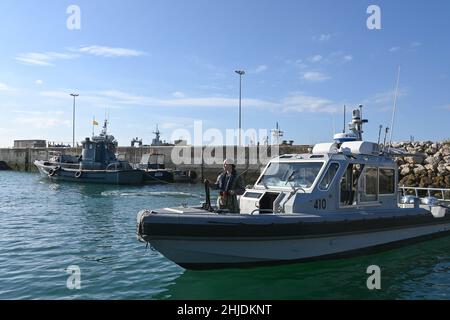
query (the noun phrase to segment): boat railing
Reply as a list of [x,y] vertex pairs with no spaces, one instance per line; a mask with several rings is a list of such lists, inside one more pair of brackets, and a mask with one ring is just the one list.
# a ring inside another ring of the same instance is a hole
[[60,166],[64,168],[73,169],[79,169],[80,165],[79,163],[68,163],[62,162],[64,163],[59,162],[54,164],[58,164],[56,165]]
[[253,210],[251,213],[251,215],[258,214],[272,214],[274,213],[272,209],[258,209],[260,208]]
[[450,189],[446,188],[441,188],[419,187],[408,187],[403,186],[399,187],[399,191],[401,191],[401,196],[413,195],[418,198],[425,197],[434,197],[441,201],[445,202],[450,205]]
[[106,168],[106,171],[117,171],[121,165],[120,163],[113,163],[109,164]]

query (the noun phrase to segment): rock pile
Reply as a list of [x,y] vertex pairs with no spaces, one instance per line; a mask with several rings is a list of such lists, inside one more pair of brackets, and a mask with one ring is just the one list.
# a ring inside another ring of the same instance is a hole
[[413,156],[397,157],[396,159],[399,169],[399,186],[418,187],[450,188],[450,141],[439,143],[429,142],[404,142],[394,143],[392,147],[404,150]]

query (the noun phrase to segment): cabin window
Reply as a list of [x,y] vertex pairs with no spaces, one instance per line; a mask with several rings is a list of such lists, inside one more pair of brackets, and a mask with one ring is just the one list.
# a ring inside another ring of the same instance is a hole
[[364,192],[361,193],[361,196],[360,201],[362,202],[366,202],[377,201],[378,199],[378,168],[374,167],[367,167],[364,174],[363,185],[364,183],[363,188]]
[[325,173],[320,183],[319,188],[322,190],[328,190],[339,168],[339,164],[337,163],[331,163],[328,169]]
[[291,162],[283,163],[272,162],[269,165],[263,175],[258,182],[258,185],[266,187],[295,187],[310,188],[316,179],[323,165],[323,162]]
[[356,203],[357,185],[362,172],[365,166],[361,164],[349,164],[341,180],[340,185],[340,206],[348,206],[355,205]]
[[386,169],[380,168],[379,171],[379,193],[382,194],[394,194],[395,192],[395,171],[392,169]]

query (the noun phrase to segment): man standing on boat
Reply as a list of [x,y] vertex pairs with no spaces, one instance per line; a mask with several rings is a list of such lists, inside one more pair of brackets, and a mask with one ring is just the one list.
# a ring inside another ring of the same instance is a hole
[[[237,199],[237,195],[241,195],[245,192],[245,188],[243,178],[239,175],[237,173],[234,162],[230,159],[226,159],[223,164],[224,171],[218,176],[216,183],[211,185],[212,188],[219,190],[219,197],[217,203],[219,209],[227,209],[233,213],[239,213],[239,203]],[[210,181],[205,180],[206,184]]]

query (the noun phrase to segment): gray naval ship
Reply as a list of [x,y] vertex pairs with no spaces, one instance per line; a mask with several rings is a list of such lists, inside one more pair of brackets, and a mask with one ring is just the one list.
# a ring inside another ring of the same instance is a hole
[[[335,135],[334,142],[317,144],[309,154],[287,154],[271,159],[254,186],[248,188],[240,198],[240,212],[231,212],[212,207],[206,187],[206,202],[199,206],[141,210],[137,217],[137,233],[140,240],[148,243],[170,260],[187,269],[199,269],[241,267],[278,264],[324,259],[337,258],[389,248],[431,238],[450,234],[449,200],[437,198],[435,193],[428,192],[435,197],[401,196],[402,186],[398,187],[398,171],[393,150],[362,139],[362,124],[368,121],[362,119],[361,108],[354,110],[349,132]],[[441,190],[443,194],[450,194],[450,190]]]
[[134,169],[127,161],[119,161],[115,155],[118,144],[113,135],[107,134],[107,120],[105,120],[101,135],[85,139],[82,143],[82,156],[75,156],[59,154],[46,161],[36,160],[34,163],[42,175],[54,181],[70,181],[84,183],[89,183],[137,185],[144,183],[144,175],[143,171]]

